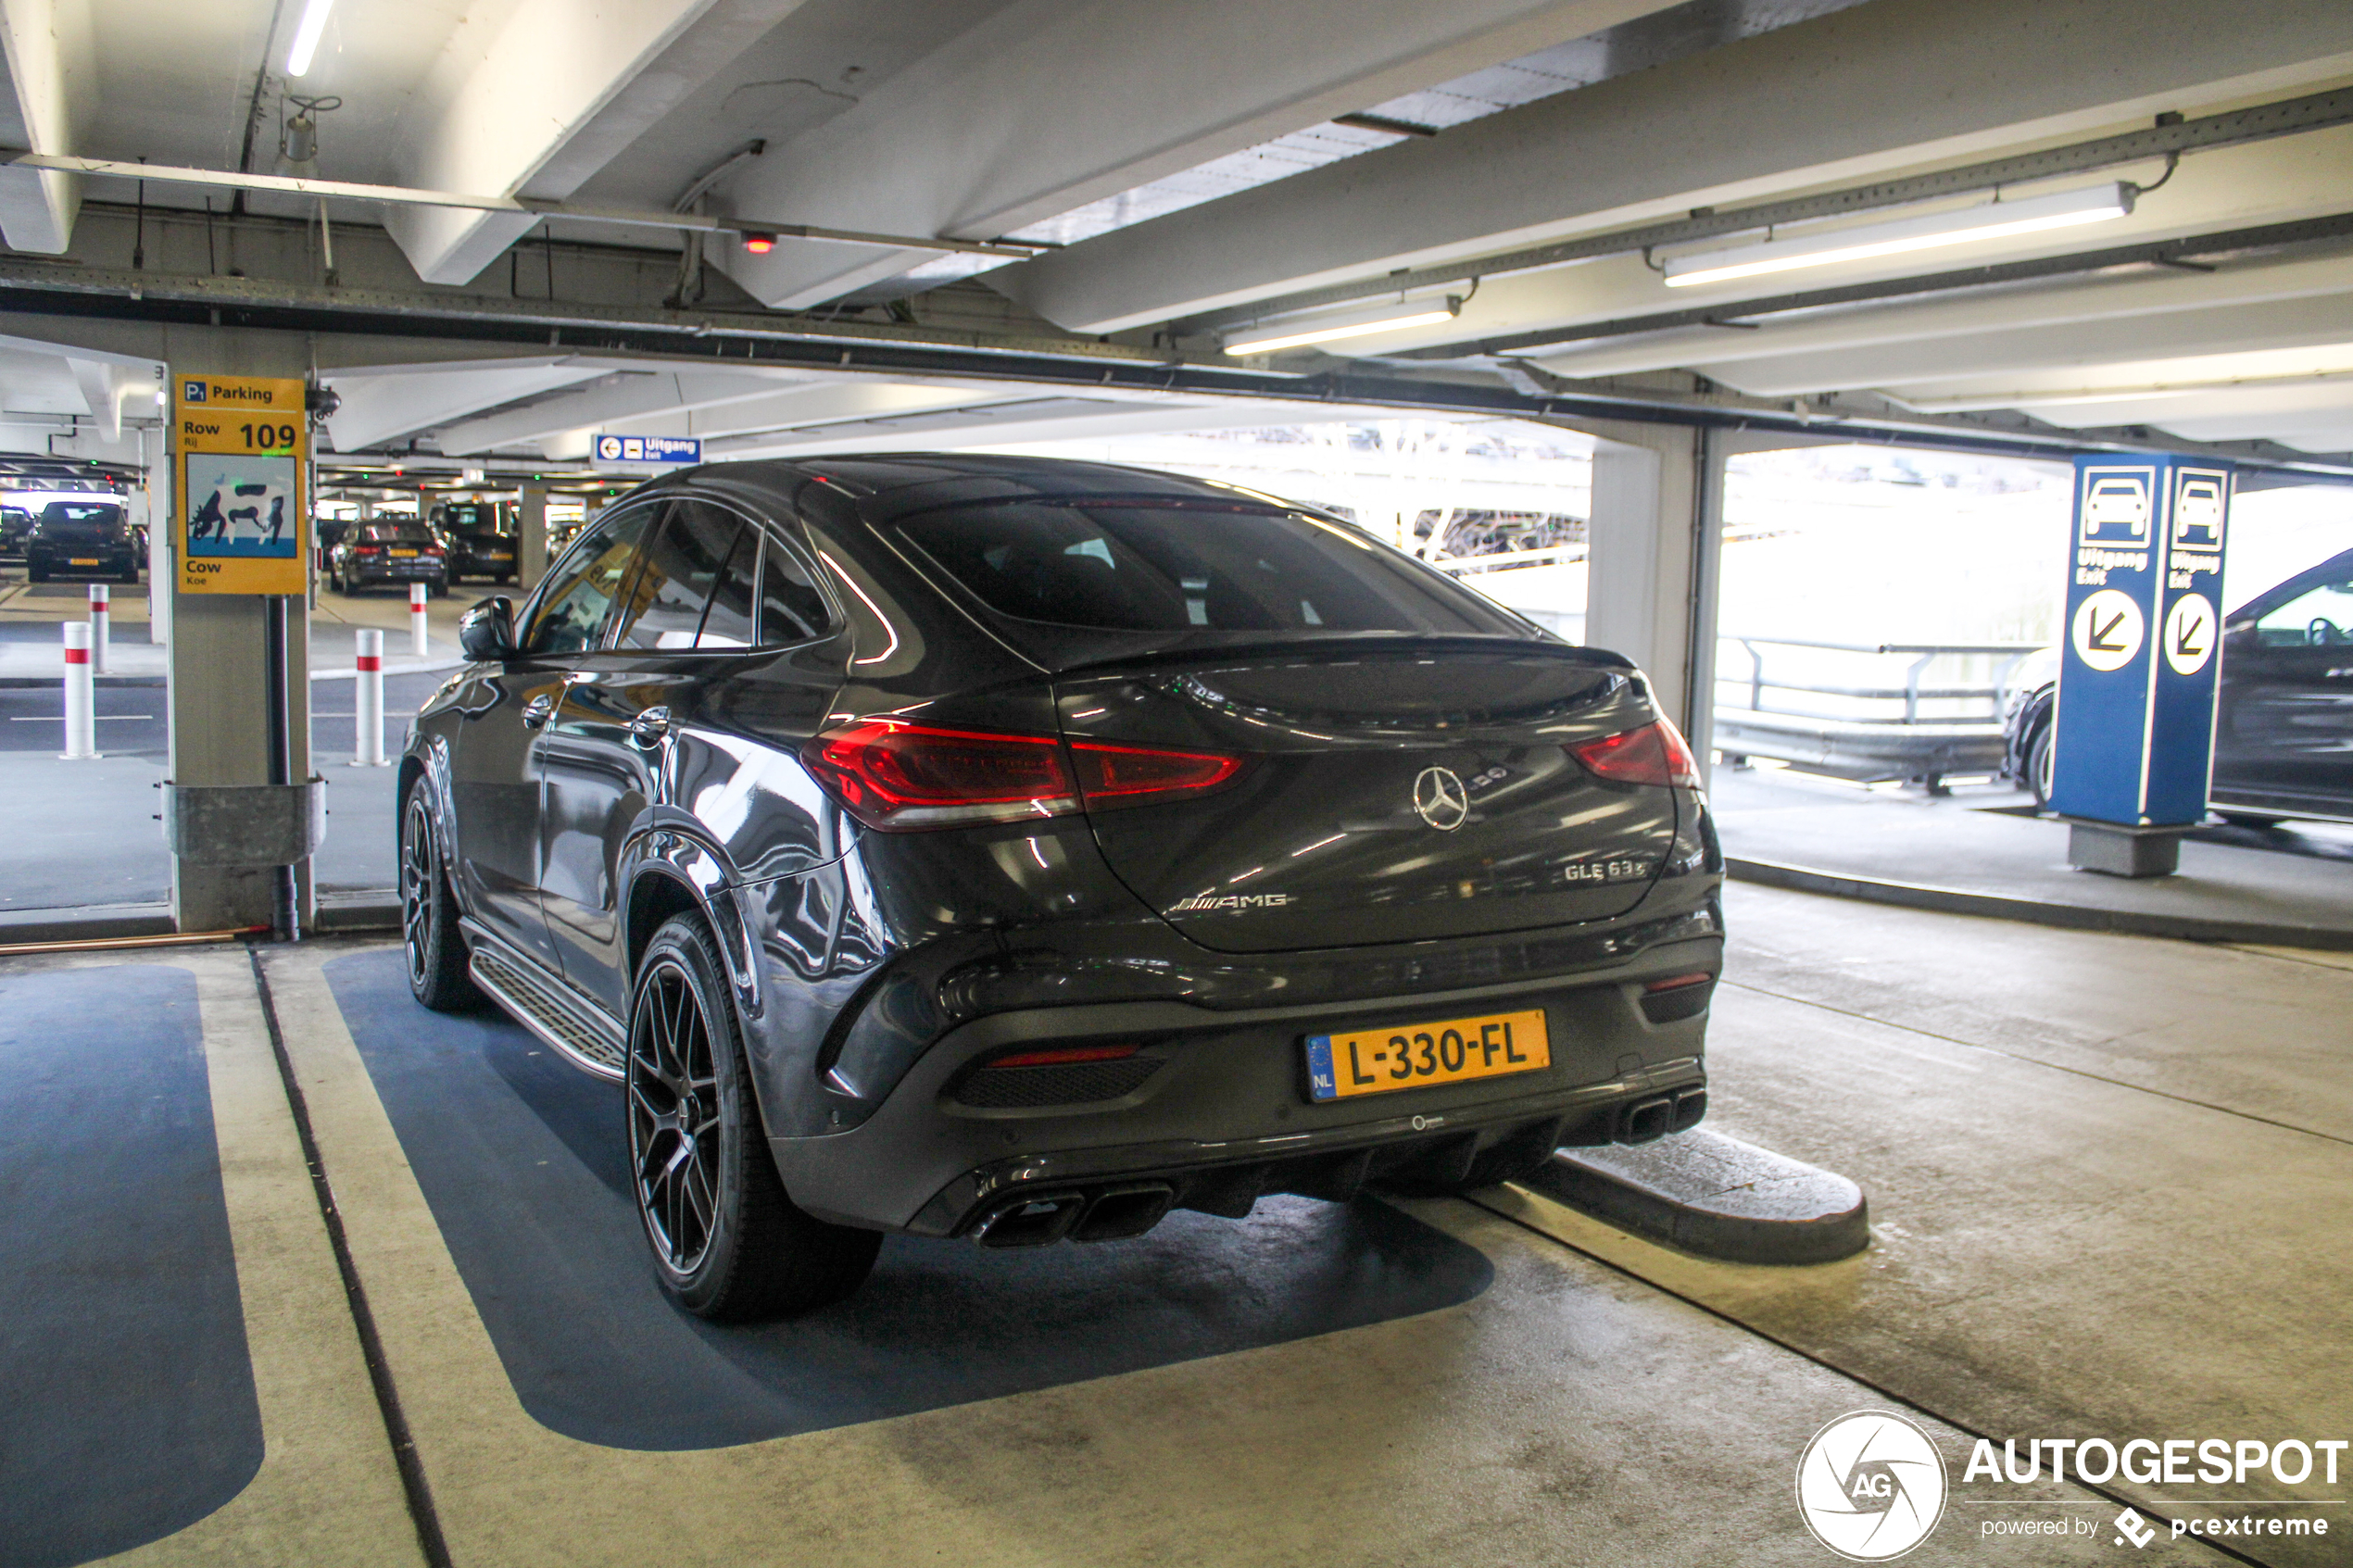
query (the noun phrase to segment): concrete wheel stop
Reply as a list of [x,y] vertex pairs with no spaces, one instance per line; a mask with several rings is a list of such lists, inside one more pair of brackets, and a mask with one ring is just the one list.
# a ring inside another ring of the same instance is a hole
[[1869,1243],[1867,1203],[1860,1187],[1843,1176],[1705,1129],[1696,1129],[1639,1145],[1563,1148],[1522,1185],[1597,1218],[1701,1256],[1738,1262],[1789,1265],[1832,1261],[1859,1252]]

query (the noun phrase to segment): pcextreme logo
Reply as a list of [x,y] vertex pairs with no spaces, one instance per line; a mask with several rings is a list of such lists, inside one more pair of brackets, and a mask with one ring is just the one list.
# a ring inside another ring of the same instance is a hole
[[1882,1562],[1907,1553],[1933,1530],[1944,1511],[1948,1479],[1943,1456],[1926,1432],[1906,1418],[1887,1411],[1863,1411],[1838,1417],[1820,1429],[1804,1449],[1797,1467],[1796,1494],[1800,1512],[1816,1539],[1834,1553],[1855,1562]]

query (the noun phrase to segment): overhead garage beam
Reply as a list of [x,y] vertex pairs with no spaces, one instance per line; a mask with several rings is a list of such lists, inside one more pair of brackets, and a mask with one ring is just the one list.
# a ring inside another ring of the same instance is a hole
[[2353,71],[2353,42],[2340,0],[2244,0],[2223,26],[2206,0],[1881,0],[1563,94],[1091,240],[997,274],[991,280],[1035,311],[1074,331],[1104,332],[1237,306],[1253,299],[1680,215],[1695,207],[1756,202],[1801,188],[1858,181],[1945,161],[1975,159],[2028,142],[2099,133],[2145,115],[2288,92]]
[[[804,0],[613,0],[587,10],[570,0],[520,0],[496,27],[467,19],[433,68],[403,118],[404,133],[394,157],[398,184],[432,189],[562,200],[715,72],[729,65]],[[425,282],[467,283],[538,220],[536,215],[404,206],[387,210],[386,226]]]
[[610,385],[592,386],[529,407],[442,426],[439,445],[446,455],[472,454],[547,439],[568,432],[602,427],[615,420],[675,414],[713,406],[761,398],[779,391],[796,378],[774,374],[650,369],[622,374]]
[[[0,55],[6,56],[6,89],[0,93],[0,135],[12,146],[53,154],[71,152],[94,93],[94,69],[90,52],[88,6],[66,0],[0,0]],[[0,235],[13,250],[61,255],[69,248],[82,194],[81,180],[69,172],[0,169]]]
[[351,452],[453,423],[484,409],[606,374],[606,366],[540,358],[461,367],[434,367],[386,374],[327,376],[343,403],[328,423],[336,451]]
[[[763,157],[735,182],[736,210],[790,213],[809,223],[984,240],[1321,121],[1666,6],[1667,0],[1358,0],[1338,14],[1327,0],[1188,0],[1182,5],[1139,5],[1130,0],[1020,0],[882,85],[857,107]],[[794,308],[831,298],[925,260],[921,252],[737,255],[724,261],[734,279],[769,305]]]

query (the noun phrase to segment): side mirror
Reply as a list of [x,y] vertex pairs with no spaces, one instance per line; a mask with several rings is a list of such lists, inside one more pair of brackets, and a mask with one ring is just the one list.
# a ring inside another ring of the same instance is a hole
[[513,607],[510,599],[502,596],[486,598],[469,609],[459,621],[459,638],[461,651],[470,661],[499,661],[513,658],[516,652],[512,621]]

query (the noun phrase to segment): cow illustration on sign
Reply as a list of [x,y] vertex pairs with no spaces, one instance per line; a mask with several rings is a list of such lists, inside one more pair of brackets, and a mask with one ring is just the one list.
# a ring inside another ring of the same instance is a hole
[[294,458],[288,457],[190,454],[189,497],[194,506],[187,526],[188,549],[192,556],[290,558],[296,553],[298,531],[294,512],[296,475]]

